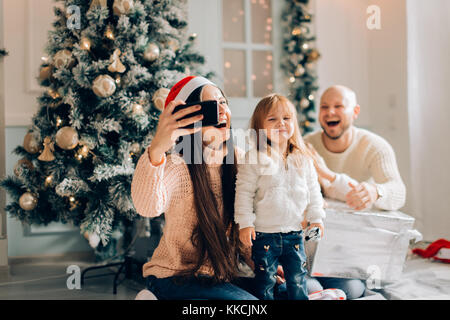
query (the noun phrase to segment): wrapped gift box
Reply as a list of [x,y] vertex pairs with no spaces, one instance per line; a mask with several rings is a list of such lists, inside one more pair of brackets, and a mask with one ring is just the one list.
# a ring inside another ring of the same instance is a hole
[[410,241],[414,239],[419,242],[422,236],[418,231],[413,229],[415,219],[401,212],[395,211],[383,211],[374,209],[359,211],[352,210],[344,203],[326,199],[328,206],[326,210],[327,215],[324,221],[325,230],[323,238],[318,242],[306,242],[306,250],[308,257],[308,267],[310,275],[314,277],[356,278],[364,280],[370,280],[381,283],[396,281],[401,275],[408,250]]

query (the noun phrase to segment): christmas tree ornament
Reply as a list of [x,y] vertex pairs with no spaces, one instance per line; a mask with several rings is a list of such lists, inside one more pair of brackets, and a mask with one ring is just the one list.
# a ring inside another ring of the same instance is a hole
[[62,122],[62,119],[58,116],[56,120],[56,125],[57,127],[61,126]]
[[109,24],[106,28],[105,33],[104,32],[105,37],[111,40],[114,40],[115,39],[115,35],[114,34],[112,25]]
[[45,66],[41,67],[38,78],[40,82],[42,82],[48,79],[51,79],[52,77],[52,66],[48,65],[50,66]]
[[39,155],[38,160],[48,162],[52,161],[56,158],[55,157],[52,152],[54,152],[54,142],[52,142],[51,138],[47,136],[47,137],[44,138],[44,141],[43,146],[44,144],[44,149],[40,156]]
[[89,51],[91,47],[91,43],[92,44],[90,39],[86,37],[82,37],[80,43],[80,47],[82,50],[86,50]]
[[314,62],[316,61],[320,58],[320,54],[317,49],[312,49],[309,54],[307,59],[309,63],[310,62]]
[[125,72],[126,68],[125,67],[120,60],[120,57],[121,53],[120,49],[116,49],[110,58],[110,63],[111,63],[108,67],[108,71],[113,72],[117,72],[121,73]]
[[69,68],[74,62],[73,55],[72,57],[72,52],[66,49],[58,51],[58,52],[54,55],[52,63],[55,67],[59,69],[64,68]]
[[90,3],[89,11],[96,8],[100,7],[103,8],[107,8],[107,0],[92,0],[91,5]]
[[170,39],[166,44],[166,47],[171,49],[174,52],[178,51],[180,47],[180,44],[178,40],[174,39]]
[[152,62],[158,59],[160,55],[160,51],[159,47],[155,44],[153,43],[149,43],[146,48],[144,54],[144,59],[148,61]]
[[56,143],[61,149],[68,150],[74,149],[77,145],[79,141],[78,138],[78,134],[76,130],[72,127],[68,126],[64,127],[63,127],[57,131],[56,136]]
[[300,102],[300,107],[303,109],[307,109],[305,108],[309,107],[310,103],[310,101],[306,98],[303,97]]
[[29,170],[33,170],[34,168],[34,166],[31,161],[25,158],[21,158],[17,163],[14,168],[14,174],[18,177],[23,167],[27,167]]
[[19,199],[19,204],[22,209],[26,211],[30,211],[36,208],[37,204],[38,201],[36,196],[33,193],[29,192],[24,192]]
[[34,154],[38,152],[40,148],[39,142],[38,142],[34,133],[30,132],[29,132],[25,135],[24,139],[23,146],[26,151],[31,154]]
[[166,99],[170,91],[169,89],[165,88],[159,88],[154,94],[152,98],[152,100],[154,104],[158,110],[163,111]]
[[134,4],[133,0],[114,0],[113,9],[114,15],[120,16],[121,15],[126,15],[130,13],[134,6]]
[[107,75],[100,75],[94,80],[92,88],[94,93],[98,96],[101,97],[108,97],[112,95],[115,91],[116,89],[116,85],[115,81],[111,76]]
[[132,111],[134,115],[139,115],[143,114],[143,109],[142,105],[137,103],[133,103],[132,106]]
[[299,64],[296,69],[295,72],[295,76],[300,77],[305,73],[305,68],[300,64]]

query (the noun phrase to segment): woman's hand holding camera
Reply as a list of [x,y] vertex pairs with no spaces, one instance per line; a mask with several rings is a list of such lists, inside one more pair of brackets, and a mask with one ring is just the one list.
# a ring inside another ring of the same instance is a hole
[[197,132],[201,130],[201,127],[191,128],[182,128],[192,124],[203,119],[203,115],[198,115],[184,119],[180,119],[188,115],[201,109],[201,105],[195,105],[181,110],[175,113],[172,113],[176,107],[185,103],[184,101],[178,100],[169,103],[165,109],[162,112],[160,116],[157,129],[151,144],[148,149],[151,163],[155,165],[161,163],[165,153],[172,148],[176,141],[180,136],[189,135]]

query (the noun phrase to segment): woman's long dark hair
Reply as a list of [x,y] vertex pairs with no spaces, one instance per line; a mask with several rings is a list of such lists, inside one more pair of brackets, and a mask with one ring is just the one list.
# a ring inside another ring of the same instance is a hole
[[[179,274],[185,276],[196,276],[196,272],[208,261],[214,272],[212,282],[230,281],[236,274],[238,266],[238,246],[239,242],[237,226],[234,222],[234,209],[237,162],[232,135],[226,142],[228,152],[221,166],[221,173],[223,208],[223,214],[219,211],[216,199],[211,188],[208,167],[205,161],[197,161],[203,158],[203,148],[202,135],[201,131],[190,136],[190,153],[180,152],[187,164],[194,190],[194,202],[197,215],[198,223],[193,232],[191,240],[198,253],[198,259],[193,269]],[[202,86],[191,93],[186,102],[196,102],[201,100]],[[182,142],[181,136],[177,144]]]

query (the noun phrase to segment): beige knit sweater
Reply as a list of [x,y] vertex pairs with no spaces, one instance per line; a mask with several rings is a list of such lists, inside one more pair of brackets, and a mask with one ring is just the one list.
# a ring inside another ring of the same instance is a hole
[[375,207],[385,210],[397,210],[404,206],[406,195],[406,189],[398,170],[395,154],[389,143],[381,137],[364,129],[353,127],[354,132],[352,144],[343,153],[334,153],[327,150],[322,141],[322,131],[312,133],[304,137],[305,141],[311,143],[317,151],[323,158],[329,169],[337,174],[334,182],[324,186],[324,192],[326,197],[345,201],[345,195],[352,189],[348,186],[348,182],[356,183],[366,181],[376,184],[382,191],[383,196],[374,203]]
[[[159,278],[171,277],[180,271],[184,271],[196,265],[196,250],[191,241],[191,236],[198,220],[196,214],[193,196],[194,192],[187,165],[181,157],[176,155],[168,155],[160,165],[155,166],[150,162],[148,148],[138,161],[133,178],[131,188],[131,194],[134,205],[138,213],[145,217],[155,217],[165,213],[165,225],[163,235],[150,261],[143,266],[143,277],[153,275]],[[208,166],[211,180],[210,184],[217,201],[219,212],[223,211],[221,176],[220,172],[220,166]],[[212,275],[212,268],[208,262],[199,269],[200,274]]]

